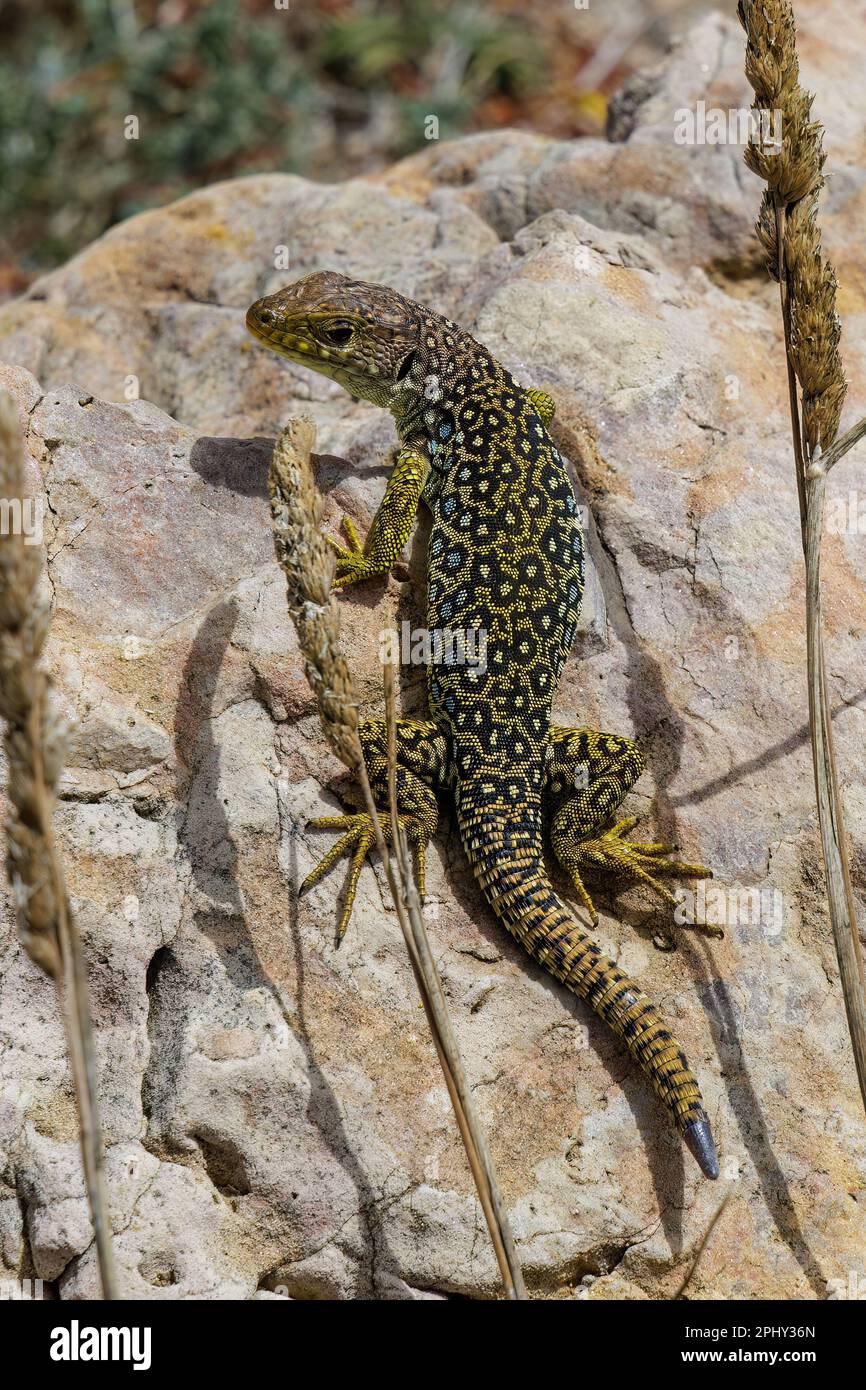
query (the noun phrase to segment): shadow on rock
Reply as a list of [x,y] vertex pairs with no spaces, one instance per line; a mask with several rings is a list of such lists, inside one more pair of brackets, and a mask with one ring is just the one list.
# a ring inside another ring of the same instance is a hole
[[[304,962],[298,926],[296,842],[293,834],[290,846],[289,914],[297,977],[296,1006],[290,1016],[278,987],[271,979],[256,950],[237,877],[238,858],[219,788],[220,750],[213,731],[213,706],[220,670],[238,618],[237,606],[232,601],[218,604],[203,621],[190,648],[184,668],[175,720],[175,738],[179,768],[178,798],[185,808],[179,837],[189,863],[201,905],[194,911],[192,927],[212,940],[232,985],[241,992],[264,986],[275,1001],[286,1024],[301,1042],[306,1058],[310,1094],[307,1116],[356,1190],[359,1209],[366,1222],[372,1268],[370,1293],[376,1293],[376,1274],[400,1280],[399,1269],[375,1223],[377,1196],[352,1147],[352,1138],[345,1130],[340,1107],[327,1079],[317,1062],[305,1015]],[[291,1283],[291,1268],[283,1271],[279,1281]]]

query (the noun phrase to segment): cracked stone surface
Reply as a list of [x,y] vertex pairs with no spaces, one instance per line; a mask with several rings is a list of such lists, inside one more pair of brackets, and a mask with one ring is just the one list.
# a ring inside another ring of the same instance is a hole
[[[634,890],[606,899],[599,936],[672,1018],[702,1083],[721,1149],[722,1183],[705,1183],[612,1035],[523,955],[482,907],[448,818],[430,853],[428,926],[533,1292],[542,1297],[657,1298],[678,1290],[726,1187],[732,1194],[689,1288],[691,1298],[822,1297],[863,1268],[866,1148],[823,892],[806,723],[802,578],[776,303],[749,236],[760,190],[733,148],[674,144],[674,111],[701,101],[728,109],[746,101],[740,31],[732,21],[707,17],[654,75],[622,93],[608,140],[567,143],[504,132],[431,147],[379,176],[328,188],[281,174],[221,184],[121,225],[0,313],[0,379],[18,399],[35,489],[42,489],[55,611],[50,656],[60,702],[74,726],[57,825],[90,970],[102,1076],[112,1209],[124,1293],[149,1298],[494,1297],[498,1281],[478,1205],[379,870],[364,871],[355,918],[339,952],[334,946],[336,875],[298,902],[295,888],[329,840],[305,829],[310,817],[346,804],[347,783],[319,735],[272,551],[264,485],[271,438],[292,411],[311,410],[319,429],[318,475],[332,531],[345,511],[366,527],[383,490],[391,421],[326,382],[259,350],[243,333],[245,306],[286,279],[325,266],[390,283],[466,323],[526,383],[550,388],[559,405],[554,431],[590,513],[593,583],[555,714],[638,737],[649,764],[627,807],[714,869],[727,897],[721,941],[672,924]],[[96,1277],[77,1151],[71,1086],[52,990],[16,947],[7,901],[0,959],[0,1272],[36,1273],[63,1297],[94,1296]],[[863,223],[866,93],[838,4],[799,6],[805,75],[829,130],[825,237],[839,274],[852,421],[866,398]],[[863,899],[866,792],[863,780],[866,541],[854,531],[825,538],[828,667],[857,893]],[[423,525],[400,573],[343,600],[344,637],[365,711],[379,712],[378,631],[423,614]],[[403,709],[423,709],[423,675],[405,670]],[[831,493],[857,488],[852,454],[834,472]],[[280,245],[289,245],[292,272],[269,272]]]

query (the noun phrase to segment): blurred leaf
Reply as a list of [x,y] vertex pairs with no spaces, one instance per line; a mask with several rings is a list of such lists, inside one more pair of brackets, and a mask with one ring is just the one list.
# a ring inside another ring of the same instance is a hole
[[[385,6],[327,0],[279,12],[266,0],[44,0],[36,23],[24,0],[4,7],[9,36],[0,59],[0,219],[7,254],[38,266],[64,258],[123,216],[214,179],[268,167],[328,178],[347,175],[341,137],[370,125],[384,145],[370,144],[369,162],[380,164],[418,147],[425,114],[438,114],[443,136],[467,128],[488,99],[513,98],[543,77],[542,53],[525,22],[476,0],[452,6],[436,0],[400,0]],[[124,124],[129,115],[138,118],[140,139],[125,139]],[[377,121],[384,105],[395,112],[393,121]]]

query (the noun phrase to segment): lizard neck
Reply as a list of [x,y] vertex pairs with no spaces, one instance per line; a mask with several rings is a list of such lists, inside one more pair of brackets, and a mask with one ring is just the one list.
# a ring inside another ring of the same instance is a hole
[[417,306],[419,321],[418,348],[403,365],[401,377],[391,388],[390,409],[402,442],[417,447],[422,444],[435,468],[443,469],[451,455],[457,414],[468,396],[508,388],[518,389],[510,376],[482,345],[450,320]]

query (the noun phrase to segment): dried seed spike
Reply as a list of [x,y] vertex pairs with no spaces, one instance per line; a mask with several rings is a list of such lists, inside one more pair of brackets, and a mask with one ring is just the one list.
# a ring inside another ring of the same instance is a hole
[[[746,73],[755,90],[757,109],[778,101],[784,124],[782,147],[776,166],[755,144],[746,149],[746,163],[768,183],[756,229],[762,246],[777,259],[770,269],[779,281],[796,477],[806,573],[806,629],[810,727],[816,793],[830,913],[850,1034],[862,1097],[866,1105],[866,979],[851,880],[827,692],[820,583],[821,542],[827,471],[844,450],[832,451],[847,387],[839,354],[840,326],[836,311],[836,279],[832,268],[823,256],[816,211],[824,161],[821,125],[811,117],[812,96],[799,87],[793,13],[790,0],[740,0],[738,12],[747,36]],[[866,420],[845,435],[844,444],[848,449],[866,430]],[[820,469],[812,466],[819,451],[823,457]]]
[[[50,699],[51,683],[40,662],[49,626],[49,601],[42,575],[43,547],[27,543],[22,527],[11,526],[0,535],[0,715],[4,719],[10,811],[6,825],[7,852],[6,865],[16,907],[21,944],[38,966],[55,981],[65,1028],[78,1110],[81,1153],[104,1298],[117,1297],[103,1164],[95,1054],[86,977],[79,938],[66,891],[62,862],[54,841],[53,820],[57,782],[62,768],[64,733]],[[6,391],[0,391],[0,496],[23,507],[25,495],[21,435],[16,404]]]
[[294,621],[304,658],[306,675],[317,700],[324,733],[339,759],[349,768],[357,768],[362,759],[357,712],[349,669],[339,647],[340,628],[337,601],[331,592],[336,558],[321,529],[321,500],[312,473],[310,458],[316,429],[310,417],[295,417],[285,427],[275,445],[269,473],[269,493],[276,555],[286,577],[288,606]]

